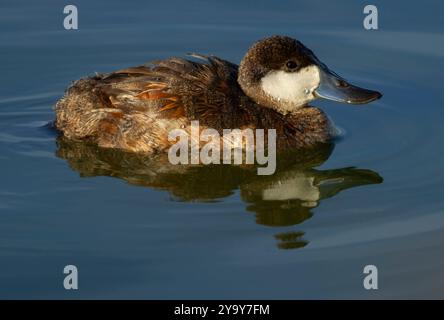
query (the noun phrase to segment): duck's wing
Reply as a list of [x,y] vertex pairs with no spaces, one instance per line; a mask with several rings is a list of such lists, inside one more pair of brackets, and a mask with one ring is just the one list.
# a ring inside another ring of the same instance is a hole
[[121,70],[107,74],[100,74],[74,82],[56,105],[56,128],[69,138],[80,139],[90,138],[101,146],[135,151],[148,152],[168,147],[170,143],[166,138],[171,130],[190,125],[190,120],[198,119],[202,125],[217,129],[235,127],[230,125],[242,117],[231,110],[237,104],[230,99],[236,99],[241,91],[237,82],[237,66],[218,58],[195,55],[193,57],[206,58],[204,63],[177,58],[151,62],[150,64]]
[[150,109],[155,108],[159,111],[161,116],[166,118],[186,116],[191,119],[207,120],[209,126],[216,121],[215,116],[219,118],[225,115],[232,117],[232,108],[237,104],[233,100],[237,99],[242,92],[237,82],[238,66],[229,62],[216,57],[197,54],[189,54],[195,58],[206,61],[200,62],[175,57],[164,60],[150,62],[146,65],[120,70],[103,76],[101,83],[99,87],[102,93],[109,98],[110,103],[115,107],[122,109],[132,108],[140,111],[146,108]]

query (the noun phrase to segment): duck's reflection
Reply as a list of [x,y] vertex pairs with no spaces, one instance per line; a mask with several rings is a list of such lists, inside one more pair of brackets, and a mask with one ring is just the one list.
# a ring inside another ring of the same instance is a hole
[[[84,142],[78,142],[59,137],[57,141],[57,156],[67,160],[71,168],[79,172],[82,177],[109,176],[120,178],[131,184],[167,190],[177,199],[183,201],[212,201],[231,195],[235,190],[240,189],[241,198],[246,202],[248,211],[255,212],[257,224],[278,227],[296,225],[311,217],[313,209],[318,206],[321,200],[329,198],[346,189],[364,185],[381,183],[383,179],[374,171],[350,167],[331,170],[319,170],[313,169],[326,161],[334,148],[334,144],[325,144],[310,148],[277,154],[277,170],[272,176],[258,176],[255,166],[214,165],[200,166],[185,166],[171,165],[165,155],[147,157],[112,149],[102,149]],[[284,249],[299,248],[308,244],[302,231],[277,234],[278,247]]]

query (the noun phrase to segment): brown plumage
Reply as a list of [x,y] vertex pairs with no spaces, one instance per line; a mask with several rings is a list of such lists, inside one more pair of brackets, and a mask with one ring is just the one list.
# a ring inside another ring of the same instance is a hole
[[[165,60],[152,62],[148,65],[130,68],[106,74],[99,74],[76,81],[68,88],[64,97],[56,103],[56,127],[66,138],[92,141],[102,147],[123,149],[127,151],[149,153],[165,150],[174,142],[168,142],[168,133],[174,129],[189,130],[191,120],[199,120],[201,129],[207,127],[217,129],[222,136],[222,129],[250,128],[277,129],[277,148],[299,147],[330,140],[332,133],[327,117],[319,108],[301,106],[285,114],[275,107],[280,102],[262,92],[259,85],[261,77],[269,71],[278,68],[291,57],[300,61],[300,69],[313,62],[301,43],[290,38],[277,36],[259,42],[252,47],[241,64],[240,73],[238,66],[216,57],[193,54],[192,56],[203,61],[198,62],[175,57]],[[254,56],[262,53],[261,57]]]

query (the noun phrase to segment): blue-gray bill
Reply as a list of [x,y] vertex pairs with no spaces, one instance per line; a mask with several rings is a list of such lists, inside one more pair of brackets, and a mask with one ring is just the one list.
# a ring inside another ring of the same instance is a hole
[[320,85],[314,92],[316,97],[351,104],[365,104],[383,97],[380,92],[358,87],[350,84],[344,79],[330,70],[323,64],[319,65],[320,77]]

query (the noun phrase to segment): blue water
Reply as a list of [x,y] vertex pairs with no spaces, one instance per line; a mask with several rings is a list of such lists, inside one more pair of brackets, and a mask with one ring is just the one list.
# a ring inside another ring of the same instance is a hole
[[[63,28],[63,1],[9,1],[1,0],[0,9],[0,298],[145,298],[149,299],[192,298],[444,298],[444,186],[442,182],[442,146],[444,31],[441,17],[444,5],[438,1],[406,2],[372,1],[379,8],[379,30],[367,31],[362,26],[364,1],[187,1],[136,1],[129,3],[114,1],[72,1],[79,9],[79,30],[69,32]],[[207,167],[179,173],[165,173],[157,165],[133,157],[61,140],[46,124],[54,119],[53,107],[71,81],[96,72],[106,72],[156,59],[193,52],[210,53],[238,63],[249,46],[256,40],[272,34],[285,34],[299,39],[333,70],[356,84],[384,92],[384,98],[369,105],[356,107],[323,101],[313,103],[325,110],[345,135],[333,146],[310,155],[285,154],[275,176],[261,178],[235,167]],[[363,267],[370,264],[378,266],[379,290],[368,291],[363,288]],[[79,272],[79,291],[65,290],[63,268],[69,264],[77,265]],[[302,197],[298,192],[309,180],[324,181],[313,200]],[[264,190],[287,196],[279,200],[266,198]]]

